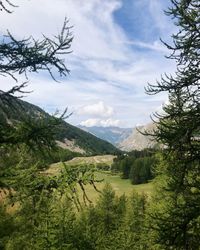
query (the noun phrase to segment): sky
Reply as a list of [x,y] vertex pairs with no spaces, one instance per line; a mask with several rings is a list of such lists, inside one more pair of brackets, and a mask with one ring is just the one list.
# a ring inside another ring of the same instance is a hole
[[[167,102],[167,93],[151,96],[146,94],[144,88],[149,83],[154,83],[165,73],[171,74],[176,70],[173,62],[164,57],[170,53],[160,41],[160,37],[167,42],[171,42],[171,35],[176,29],[171,19],[163,13],[170,4],[170,0],[43,0],[12,0],[20,7],[13,9],[13,14],[0,13],[0,39],[9,30],[16,38],[20,39],[32,36],[36,39],[41,39],[43,34],[52,38],[60,32],[65,17],[69,18],[69,25],[73,26],[71,30],[74,38],[71,46],[72,53],[65,56],[65,62],[70,73],[67,77],[57,78],[59,82],[55,82],[48,74],[41,72],[28,74],[29,82],[27,89],[33,91],[23,99],[39,106],[52,115],[58,109],[61,113],[67,106],[69,113],[74,112],[66,121],[74,125],[133,127],[150,122],[150,116],[155,112],[161,110],[163,105]],[[10,77],[0,77],[0,89],[6,90],[16,84]],[[25,80],[20,75],[20,81]]]

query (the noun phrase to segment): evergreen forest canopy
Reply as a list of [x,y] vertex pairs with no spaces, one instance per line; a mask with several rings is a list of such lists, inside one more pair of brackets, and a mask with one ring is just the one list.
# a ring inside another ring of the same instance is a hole
[[[63,171],[57,176],[45,175],[41,170],[42,162],[47,155],[55,146],[54,130],[55,122],[53,118],[44,123],[43,119],[32,126],[31,122],[13,124],[7,119],[0,119],[0,173],[1,177],[0,224],[0,249],[115,249],[196,250],[200,249],[200,104],[200,0],[171,0],[171,6],[166,12],[174,21],[178,28],[177,34],[172,34],[172,44],[165,44],[171,53],[169,59],[176,60],[177,66],[174,76],[166,76],[154,85],[149,85],[146,90],[148,94],[158,94],[164,91],[168,92],[169,102],[164,108],[164,115],[155,114],[158,118],[157,129],[153,135],[158,143],[164,144],[164,149],[156,155],[156,161],[154,170],[155,180],[155,191],[151,197],[134,193],[128,199],[125,195],[118,198],[108,184],[101,193],[96,204],[90,203],[84,189],[84,184],[96,185],[93,170],[88,168],[72,170],[65,167]],[[72,40],[67,20],[61,32],[56,41],[49,38],[39,41],[26,39],[18,41],[8,32],[9,39],[0,42],[0,75],[8,75],[16,80],[17,74],[28,74],[36,71],[47,70],[52,77],[52,68],[56,69],[63,76],[67,75],[68,70],[61,56],[68,53]],[[8,106],[12,107],[19,115],[23,111],[21,106],[10,105],[10,95],[17,100],[16,94],[23,95],[25,82],[6,92],[0,91],[1,114],[5,114]],[[14,5],[9,1],[0,1],[1,10],[10,13],[10,7],[15,9]],[[85,204],[80,204],[77,191],[78,185],[85,199]],[[56,122],[62,123],[62,115]],[[128,178],[131,172],[124,172]]]
[[122,154],[115,158],[111,167],[111,171],[115,173],[121,173],[121,178],[124,179],[130,179],[131,183],[133,184],[137,184],[146,183],[154,178],[154,167],[156,160],[156,150],[154,149],[145,149],[147,150],[137,151],[135,150],[131,152],[126,154]]

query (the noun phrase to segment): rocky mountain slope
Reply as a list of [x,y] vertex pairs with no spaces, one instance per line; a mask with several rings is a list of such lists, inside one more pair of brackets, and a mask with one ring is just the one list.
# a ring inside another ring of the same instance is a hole
[[154,140],[151,136],[146,136],[140,133],[139,131],[141,131],[142,133],[146,132],[144,131],[151,132],[156,129],[156,125],[154,123],[150,123],[144,126],[140,126],[136,128],[133,129],[131,134],[124,140],[120,142],[117,146],[122,150],[126,151],[137,150],[141,150],[145,148],[152,148],[156,146],[156,142]]

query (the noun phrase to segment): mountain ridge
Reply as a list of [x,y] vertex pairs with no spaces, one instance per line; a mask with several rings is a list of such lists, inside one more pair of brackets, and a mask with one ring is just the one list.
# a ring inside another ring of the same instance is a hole
[[[102,154],[115,154],[121,151],[108,142],[98,138],[97,137],[70,124],[65,121],[61,120],[59,126],[55,126],[56,132],[55,130],[56,137],[55,135],[55,140],[59,142],[61,147],[69,146],[65,141],[71,142],[72,146],[78,148],[84,152],[89,155]],[[46,112],[41,108],[35,105],[30,103],[14,97],[10,95],[6,95],[7,101],[2,101],[0,98],[0,118],[1,122],[12,124],[14,122],[23,122],[24,117],[33,119],[46,118],[51,118],[52,116]]]

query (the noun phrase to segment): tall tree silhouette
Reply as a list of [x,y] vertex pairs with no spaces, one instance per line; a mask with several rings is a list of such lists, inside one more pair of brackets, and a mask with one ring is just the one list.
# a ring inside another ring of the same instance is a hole
[[156,94],[164,91],[168,91],[169,104],[165,105],[163,115],[155,114],[159,118],[158,129],[154,135],[158,141],[165,145],[162,156],[162,160],[157,170],[160,176],[159,189],[155,198],[156,205],[154,204],[151,214],[154,224],[156,239],[163,249],[199,249],[200,231],[200,138],[200,11],[200,4],[199,0],[171,0],[172,7],[167,10],[166,14],[171,16],[178,28],[177,34],[172,34],[173,45],[165,44],[172,53],[167,57],[176,61],[177,65],[175,76],[167,75],[154,85],[149,85],[146,91],[150,94]]

